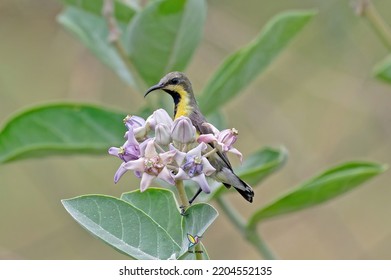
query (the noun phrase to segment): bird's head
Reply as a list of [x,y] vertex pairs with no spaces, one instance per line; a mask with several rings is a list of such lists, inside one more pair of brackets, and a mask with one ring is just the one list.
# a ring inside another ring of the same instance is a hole
[[148,89],[144,96],[145,97],[151,92],[159,89],[164,91],[168,93],[172,96],[174,97],[175,95],[192,94],[191,82],[189,80],[184,73],[178,72],[171,72],[164,76],[159,82],[159,83],[153,86]]

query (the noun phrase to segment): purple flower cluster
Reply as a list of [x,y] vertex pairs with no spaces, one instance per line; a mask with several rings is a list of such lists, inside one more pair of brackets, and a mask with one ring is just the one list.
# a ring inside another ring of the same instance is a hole
[[108,152],[122,160],[121,164],[114,176],[114,182],[117,183],[122,176],[129,170],[133,171],[136,176],[141,178],[140,185],[140,190],[145,191],[156,177],[170,184],[174,185],[176,180],[191,180],[197,183],[204,192],[209,193],[211,190],[206,178],[211,175],[216,171],[205,156],[205,154],[211,155],[210,149],[206,143],[212,143],[216,147],[213,151],[230,152],[235,154],[242,158],[242,154],[232,146],[236,140],[237,136],[237,130],[233,129],[229,129],[221,131],[217,130],[213,125],[206,123],[204,125],[209,127],[213,133],[201,135],[197,137],[196,129],[192,124],[190,119],[186,117],[179,117],[174,122],[165,110],[161,109],[155,111],[152,115],[145,120],[137,116],[128,116],[123,120],[127,129],[125,136],[126,142],[120,147],[111,147]]

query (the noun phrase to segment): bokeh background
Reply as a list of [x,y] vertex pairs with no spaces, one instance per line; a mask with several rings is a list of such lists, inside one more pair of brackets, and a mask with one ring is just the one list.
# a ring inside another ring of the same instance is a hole
[[[372,67],[387,55],[387,51],[365,20],[355,15],[349,1],[334,0],[246,1],[224,0],[210,0],[207,20],[203,40],[186,72],[193,82],[196,91],[201,89],[221,61],[230,53],[249,42],[272,16],[284,10],[315,8],[320,12],[304,29],[270,67],[238,97],[223,108],[229,127],[237,127],[241,134],[236,146],[246,156],[263,146],[285,146],[289,152],[289,159],[285,167],[257,187],[254,204],[247,204],[239,195],[228,195],[230,199],[245,217],[262,205],[306,179],[335,164],[355,159],[391,164],[391,86],[372,78]],[[55,21],[63,6],[55,0],[0,0],[0,120],[2,124],[13,113],[31,105],[60,100],[91,102],[121,109],[130,113],[138,110],[145,102],[142,97],[119,80],[116,75],[103,65]],[[125,257],[87,233],[65,211],[59,200],[89,193],[96,193],[118,196],[123,192],[136,188],[139,184],[129,176],[115,186],[112,179],[119,162],[108,156],[71,156],[20,161],[0,166],[0,259],[121,259]],[[391,172],[388,171],[355,190],[323,205],[265,222],[258,230],[281,259],[391,259],[390,186]],[[259,259],[259,255],[241,236],[222,214],[203,240],[212,259]],[[374,1],[384,18],[391,24],[391,1]]]

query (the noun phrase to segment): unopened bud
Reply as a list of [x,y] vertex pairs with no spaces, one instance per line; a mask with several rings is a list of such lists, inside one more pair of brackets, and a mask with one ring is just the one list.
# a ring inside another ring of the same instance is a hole
[[132,133],[137,140],[140,141],[144,140],[149,130],[149,126],[143,118],[136,116],[132,116],[128,115],[123,121],[124,121],[125,125],[128,129],[128,130],[125,134],[125,138],[128,137],[128,133],[132,130]]
[[162,123],[158,123],[155,127],[155,141],[160,145],[166,146],[170,144],[171,140],[171,133],[170,128],[166,125]]
[[173,140],[185,144],[187,144],[195,141],[196,137],[196,130],[191,121],[189,118],[182,116],[174,121],[171,135]]
[[125,124],[128,129],[131,127],[134,129],[141,127],[143,127],[145,124],[145,120],[142,118],[138,116],[133,116],[127,115],[129,116],[126,116],[124,120],[123,120]]
[[155,129],[156,125],[159,124],[164,124],[168,127],[171,128],[173,121],[172,119],[167,112],[163,109],[159,109],[155,111],[154,112],[147,120],[147,122],[152,129]]

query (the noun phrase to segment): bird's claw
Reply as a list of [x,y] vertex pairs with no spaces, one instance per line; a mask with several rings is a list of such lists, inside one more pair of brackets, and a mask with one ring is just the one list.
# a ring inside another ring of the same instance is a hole
[[186,209],[187,207],[183,205],[182,204],[179,208],[181,209],[180,214],[180,215],[185,217],[186,216],[189,214],[186,214]]

